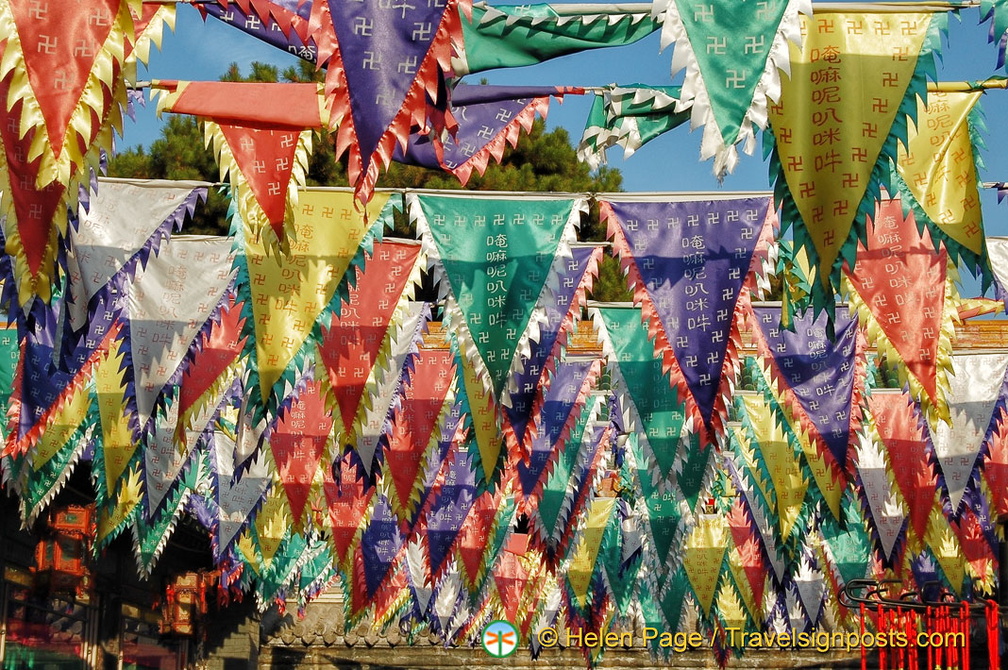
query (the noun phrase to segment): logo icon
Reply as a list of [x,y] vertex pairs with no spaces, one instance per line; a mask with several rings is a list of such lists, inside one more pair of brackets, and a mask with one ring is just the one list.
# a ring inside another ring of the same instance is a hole
[[497,658],[503,658],[508,656],[516,650],[519,644],[519,632],[513,624],[504,620],[495,620],[485,627],[482,634],[482,644],[485,651],[491,656]]

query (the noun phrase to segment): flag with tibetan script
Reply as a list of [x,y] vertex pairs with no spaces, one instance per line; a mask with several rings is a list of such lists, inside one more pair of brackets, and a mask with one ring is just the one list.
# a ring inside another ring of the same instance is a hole
[[[306,190],[300,194],[294,222],[295,238],[288,254],[276,254],[263,240],[247,234],[243,235],[244,253],[238,256],[240,290],[249,292],[243,301],[248,312],[247,328],[253,330],[249,345],[255,347],[255,367],[253,374],[259,390],[253,390],[253,403],[263,403],[260,407],[274,406],[284,394],[276,385],[290,369],[303,348],[318,319],[333,301],[348,269],[364,262],[361,247],[368,248],[391,215],[390,194],[382,193],[372,201],[365,212],[356,211],[352,192],[331,190]],[[285,314],[292,318],[277,318],[277,314]]]
[[349,288],[347,301],[332,313],[328,325],[322,324],[318,354],[328,378],[328,392],[338,405],[339,431],[343,443],[356,444],[367,405],[373,404],[373,393],[384,375],[398,375],[401,367],[385,370],[383,364],[388,360],[395,333],[389,331],[402,328],[410,310],[408,302],[420,278],[423,267],[420,244],[404,240],[375,242],[362,271],[357,269],[356,283]]
[[791,331],[781,326],[781,309],[768,307],[755,307],[753,315],[757,326],[753,330],[760,353],[769,364],[770,378],[776,383],[778,396],[796,419],[798,439],[813,444],[816,450],[829,464],[836,496],[831,508],[839,514],[839,500],[846,483],[847,455],[851,440],[859,430],[866,363],[859,342],[857,323],[855,319],[838,317],[835,341],[826,337],[826,315],[814,318],[810,310],[793,318]]
[[874,215],[869,218],[867,243],[858,243],[858,256],[853,268],[845,274],[852,308],[856,310],[869,342],[885,352],[889,361],[897,363],[901,379],[908,384],[914,398],[921,402],[926,415],[931,419],[948,416],[946,402],[954,326],[958,319],[957,307],[958,296],[948,270],[948,256],[944,249],[935,251],[926,228],[920,237],[912,211],[905,215],[899,199],[878,202]]
[[659,25],[650,15],[649,7],[642,5],[588,5],[540,4],[491,6],[481,1],[473,4],[471,17],[462,17],[464,51],[453,58],[452,67],[457,76],[493,69],[526,66],[568,54],[596,48],[631,44],[656,31]]
[[101,151],[111,150],[113,129],[122,129],[122,108],[126,107],[125,62],[129,46],[135,39],[132,12],[140,12],[139,0],[91,0],[71,6],[56,0],[11,0],[0,5],[0,38],[4,55],[0,70],[6,102],[0,123],[6,130],[5,145],[8,188],[4,188],[7,245],[16,262],[16,276],[22,306],[35,294],[47,302],[55,275],[56,237],[66,233],[66,209],[75,210],[79,186],[89,184],[90,170],[97,170]]
[[726,412],[726,401],[737,370],[738,308],[749,301],[750,275],[763,268],[777,223],[773,199],[768,195],[747,197],[738,196],[707,200],[630,201],[609,197],[600,203],[601,216],[608,220],[608,231],[635,293],[635,301],[642,306],[641,315],[656,343],[656,352],[662,357],[664,370],[671,373],[674,383],[683,385],[689,410],[710,438],[720,433]]
[[[975,478],[982,447],[992,434],[995,422],[1003,411],[1005,392],[1004,388],[1005,373],[1008,368],[1008,353],[958,354],[952,357],[952,373],[950,377],[949,404],[951,423],[941,422],[931,432],[931,440],[942,475],[941,480],[947,493],[953,515],[957,515],[965,491],[971,480]],[[995,412],[999,400],[1001,407]]]
[[944,246],[953,260],[960,260],[975,274],[984,267],[985,247],[979,188],[979,177],[982,121],[979,103],[982,91],[966,91],[944,90],[943,84],[938,84],[935,91],[929,88],[926,101],[919,100],[915,124],[911,126],[907,145],[900,144],[893,177],[895,192],[899,194],[904,206],[913,209],[917,223],[928,227],[933,241]]
[[199,237],[195,238],[175,238],[164,245],[158,255],[150,257],[129,287],[129,349],[134,371],[137,415],[141,429],[146,426],[161,392],[176,373],[202,327],[225,298],[225,291],[234,278],[232,267],[234,256],[230,239],[221,237]]
[[393,157],[394,161],[451,172],[464,186],[474,172],[482,176],[491,160],[499,163],[506,148],[515,146],[522,131],[529,132],[537,115],[545,120],[552,96],[562,103],[565,94],[583,94],[583,89],[568,87],[546,87],[472,86],[459,83],[452,90],[451,111],[458,125],[449,136],[440,139],[418,134],[412,135],[405,150],[397,148]]
[[925,76],[935,70],[932,54],[939,46],[939,35],[948,18],[923,7],[915,12],[821,11],[802,21],[803,48],[791,48],[791,76],[781,81],[781,101],[768,107],[774,142],[773,163],[784,228],[794,225],[795,250],[803,249],[816,273],[812,296],[814,307],[832,312],[843,261],[853,263],[857,239],[864,231],[853,227],[855,222],[871,215],[880,184],[888,180],[890,160],[896,159],[897,140],[906,141],[908,118],[917,111],[917,99],[925,96]]
[[[513,374],[530,354],[531,341],[538,341],[547,314],[543,303],[557,288],[562,275],[553,269],[556,260],[571,257],[570,244],[574,241],[576,224],[587,203],[582,199],[551,197],[504,198],[497,196],[434,196],[410,194],[409,199],[410,217],[415,220],[444,292],[447,296],[446,320],[462,351],[464,377],[489,393],[490,413],[502,429],[501,405],[508,405],[516,387]],[[489,478],[497,458],[493,463],[482,463]],[[481,444],[481,449],[487,456],[497,451]],[[471,404],[475,404],[476,388],[468,392]]]
[[876,389],[868,396],[868,404],[873,422],[873,428],[893,464],[892,475],[909,512],[909,527],[918,541],[922,541],[925,537],[937,487],[937,474],[932,457],[928,450],[918,413],[911,398],[905,393],[895,390]]
[[435,132],[442,131],[442,119],[447,101],[440,87],[451,72],[451,58],[462,37],[460,11],[468,11],[470,0],[445,0],[441,2],[413,2],[365,3],[336,0],[314,0],[323,7],[318,17],[312,16],[311,35],[318,47],[319,65],[327,69],[325,88],[331,124],[335,128],[336,156],[347,154],[349,180],[359,204],[370,201],[379,172],[389,165],[395,144],[405,144],[413,127],[426,128],[432,125]]
[[699,4],[682,0],[655,0],[652,11],[662,23],[661,44],[662,49],[674,44],[672,75],[685,67],[686,73],[678,113],[690,106],[692,128],[704,126],[701,159],[714,158],[714,174],[720,179],[736,167],[738,159],[736,145],[741,143],[745,152],[750,155],[755,148],[755,132],[766,127],[768,97],[772,102],[780,98],[781,86],[780,70],[789,74],[789,44],[800,44],[800,13],[812,15],[812,0],[770,0],[766,2],[719,0]]
[[232,184],[240,218],[256,238],[271,228],[275,240],[286,250],[286,232],[293,227],[299,187],[304,187],[314,132],[327,126],[328,120],[321,84],[300,83],[215,82],[157,81],[158,111],[189,114],[202,119],[208,144],[212,144],[219,165],[221,176]]
[[[624,151],[624,159],[628,159],[639,148],[656,137],[681,125],[689,119],[688,101],[681,103],[682,92],[681,87],[657,87],[636,84],[625,86],[610,86],[596,93],[577,152],[579,159],[595,169],[606,162],[606,150],[613,146],[621,146]],[[687,104],[687,108],[679,111],[680,104]]]
[[511,404],[505,407],[508,429],[514,431],[515,443],[524,446],[528,428],[536,420],[537,410],[549,381],[547,374],[559,360],[560,348],[566,345],[567,337],[573,330],[576,321],[580,319],[584,297],[594,283],[602,256],[603,247],[591,244],[571,244],[571,258],[557,258],[554,262],[554,269],[561,277],[550,298],[544,297],[545,323],[540,326],[540,339],[536,342],[530,342],[531,348],[529,356],[522,359],[522,368],[513,372],[515,386],[510,395]]

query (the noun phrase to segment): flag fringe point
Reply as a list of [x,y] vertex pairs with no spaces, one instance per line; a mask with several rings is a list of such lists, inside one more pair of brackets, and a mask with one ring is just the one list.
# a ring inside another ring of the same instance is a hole
[[[136,81],[136,62],[148,65],[151,45],[160,51],[162,47],[163,36],[165,26],[174,33],[176,22],[176,7],[168,3],[157,8],[153,14],[139,32],[135,31],[132,49],[126,56],[126,67],[132,68],[132,71],[127,71],[127,81]],[[142,13],[134,16],[134,27],[142,17]]]

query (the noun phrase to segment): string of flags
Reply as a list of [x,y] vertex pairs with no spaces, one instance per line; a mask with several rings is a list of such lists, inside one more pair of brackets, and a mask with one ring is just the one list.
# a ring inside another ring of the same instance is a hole
[[[154,81],[159,111],[198,116],[232,192],[232,236],[207,238],[176,235],[205,197],[209,183],[108,180],[96,175],[129,106],[136,68],[173,20],[172,6],[128,0],[92,0],[87,14],[55,2],[0,2],[4,223],[0,297],[11,318],[0,336],[0,400],[6,413],[0,471],[28,524],[49,509],[76,468],[89,467],[95,493],[96,551],[129,534],[140,573],[151,574],[183,516],[205,528],[224,591],[252,593],[260,605],[308,600],[335,583],[347,597],[349,621],[436,633],[446,644],[471,642],[487,621],[505,617],[528,635],[558,622],[599,633],[635,626],[702,631],[722,660],[745,645],[725,631],[840,629],[858,624],[844,596],[858,579],[894,580],[916,594],[935,583],[959,600],[984,600],[997,588],[995,516],[1008,508],[1004,419],[1008,355],[956,352],[956,328],[966,316],[1001,307],[957,294],[957,273],[965,269],[1008,296],[1005,240],[984,237],[979,201],[980,98],[986,85],[929,84],[950,6],[928,4],[814,10],[807,1],[666,3],[571,10],[547,5],[501,8],[459,1],[396,6],[264,0],[196,3],[202,11],[327,69],[323,83],[297,85]],[[686,78],[681,87],[614,86],[600,90],[578,154],[594,166],[617,144],[629,153],[677,125],[704,126],[700,152],[723,178],[763,131],[772,160],[773,194],[494,194],[388,191],[376,184],[391,159],[442,169],[465,181],[498,159],[555,99],[589,92],[576,87],[468,87],[455,77],[638,40],[656,31]],[[589,303],[606,246],[577,242],[577,229],[589,214],[603,220],[634,304]],[[351,189],[305,189],[311,144],[326,130],[347,159]],[[398,212],[416,224],[419,241],[386,238]],[[1003,34],[1002,2],[987,3],[995,40]],[[428,273],[439,291],[437,302],[422,300],[420,285]],[[783,304],[761,302],[777,286]]]

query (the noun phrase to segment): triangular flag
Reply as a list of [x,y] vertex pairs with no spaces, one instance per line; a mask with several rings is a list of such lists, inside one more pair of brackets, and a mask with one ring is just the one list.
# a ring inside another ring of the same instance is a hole
[[919,237],[912,213],[905,217],[898,199],[879,202],[870,225],[867,243],[859,246],[858,258],[853,270],[846,273],[852,307],[856,309],[869,341],[886,352],[890,361],[902,363],[898,367],[901,377],[908,382],[912,395],[921,402],[928,416],[946,417],[947,378],[956,313],[954,288],[948,274],[947,253],[943,250],[935,251],[925,229],[923,238]]
[[621,404],[626,408],[633,407],[634,422],[626,428],[642,436],[653,456],[655,465],[663,478],[667,477],[674,463],[686,421],[686,405],[680,402],[667,374],[663,372],[660,353],[656,351],[643,324],[640,310],[635,308],[601,307],[592,313],[594,323],[600,330],[600,339],[605,347],[612,347],[607,352],[611,366],[618,366],[618,375],[614,381],[614,389],[618,393],[622,390],[629,395],[629,402]]
[[344,442],[357,434],[362,414],[361,405],[366,392],[373,387],[375,368],[383,351],[387,351],[393,338],[388,328],[400,328],[402,323],[393,323],[394,316],[404,317],[401,301],[412,293],[412,287],[420,278],[420,245],[408,242],[388,241],[375,243],[370,258],[366,261],[363,272],[358,273],[356,284],[350,288],[348,300],[333,312],[329,324],[322,327],[319,354],[339,410]]
[[687,538],[683,549],[683,569],[705,615],[710,616],[723,561],[729,543],[726,520],[718,515],[705,515],[697,524]]
[[175,485],[176,480],[188,458],[190,452],[185,443],[179,448],[175,441],[178,420],[179,402],[174,395],[167,398],[164,414],[159,412],[154,418],[153,431],[145,443],[143,451],[144,464],[143,469],[147,507],[146,512],[148,518],[156,518],[158,510]]
[[571,246],[571,258],[556,258],[554,265],[560,278],[551,296],[542,296],[546,322],[540,326],[540,336],[538,342],[530,342],[530,352],[528,358],[523,358],[521,369],[513,372],[514,388],[510,395],[510,405],[505,407],[506,431],[512,431],[517,444],[524,445],[528,428],[534,417],[548,369],[557,358],[557,348],[564,343],[576,319],[580,318],[581,304],[585,295],[595,280],[602,255],[602,247],[594,245],[575,245]]
[[280,248],[287,249],[289,242],[284,231],[294,226],[294,213],[297,208],[299,188],[305,185],[313,132],[327,126],[328,118],[321,98],[322,88],[320,84],[158,81],[156,90],[160,93],[157,112],[187,113],[202,118],[208,145],[212,145],[218,162],[222,179],[228,179],[234,188],[239,216],[256,238],[268,228],[272,229],[271,239],[280,242]]
[[890,563],[894,561],[893,550],[897,541],[901,535],[906,515],[895,494],[888,475],[887,459],[883,452],[884,445],[880,443],[873,416],[857,448],[857,467],[863,499],[867,502],[866,515],[870,526],[875,530],[876,538],[880,544],[883,559]]
[[300,525],[309,493],[327,445],[330,440],[333,423],[332,417],[326,410],[320,382],[310,380],[297,394],[290,405],[281,411],[275,428],[270,434],[269,441],[277,468],[277,473],[286,493],[295,524]]
[[451,401],[450,392],[454,375],[454,355],[450,350],[421,349],[411,363],[411,367],[399,407],[394,411],[391,434],[384,455],[386,470],[382,479],[387,491],[386,497],[398,517],[402,519],[411,517],[419,497],[418,485],[423,485],[417,479],[430,452],[440,439],[439,430]]
[[437,580],[441,574],[453,544],[476,497],[475,471],[472,465],[470,456],[466,450],[456,448],[449,468],[433,502],[424,517],[429,548],[430,571],[433,579]]
[[451,92],[451,111],[458,125],[449,137],[434,139],[422,134],[412,136],[406,150],[396,150],[392,160],[437,170],[442,169],[456,176],[463,185],[467,184],[473,172],[483,175],[491,160],[501,162],[505,149],[516,146],[521,132],[530,133],[537,114],[545,120],[552,96],[562,103],[565,94],[583,94],[583,89],[567,87],[542,87],[472,86],[459,83]]
[[233,278],[232,267],[233,255],[229,238],[177,238],[167,243],[157,256],[150,259],[130,286],[129,301],[129,318],[130,352],[134,366],[137,413],[141,429],[147,424],[158,396],[180,365],[199,331],[221,301],[226,288]]
[[877,389],[868,396],[868,406],[871,411],[876,431],[895,466],[891,472],[909,509],[910,525],[919,539],[923,539],[927,529],[928,519],[933,507],[936,488],[936,476],[931,464],[921,426],[911,398],[906,394]]
[[457,76],[493,69],[525,66],[584,50],[634,43],[657,30],[659,25],[650,15],[649,8],[643,5],[578,5],[571,7],[564,4],[490,5],[480,2],[473,5],[470,17],[462,16],[462,29],[465,49],[452,58],[452,68]]
[[958,513],[963,494],[977,467],[981,449],[991,431],[995,407],[1004,394],[1003,388],[1008,361],[1008,353],[961,355],[952,356],[952,374],[950,378],[949,406],[952,425],[942,422],[930,434],[954,516]]
[[[267,401],[280,392],[274,387],[300,350],[318,318],[330,303],[360,247],[373,229],[380,231],[386,204],[390,201],[389,194],[383,194],[374,200],[365,213],[355,211],[352,193],[327,190],[309,190],[301,193],[294,223],[297,242],[292,244],[289,255],[268,250],[263,240],[246,235],[244,260],[246,264],[255,338],[257,369],[262,400]],[[296,319],[276,318],[280,313],[300,316]]]
[[791,77],[782,79],[780,103],[768,107],[773,132],[777,190],[781,200],[783,226],[793,226],[796,246],[804,249],[818,276],[813,286],[813,305],[831,310],[843,260],[853,261],[857,237],[851,233],[857,217],[870,214],[881,180],[888,175],[888,160],[895,157],[897,137],[905,140],[907,116],[916,112],[916,98],[925,96],[925,72],[934,69],[930,53],[938,48],[938,33],[946,25],[946,15],[925,11],[873,12],[863,7],[859,12],[817,11],[815,17],[802,17],[803,46],[791,50]]
[[358,437],[354,445],[366,473],[370,474],[375,455],[380,443],[392,430],[391,411],[397,401],[401,398],[402,386],[406,371],[406,364],[410,356],[415,354],[420,343],[430,315],[430,308],[426,303],[418,302],[406,302],[402,326],[393,335],[386,365],[387,369],[366,397],[370,404],[364,408],[364,413],[360,420]]
[[69,306],[70,324],[76,331],[82,328],[89,317],[89,304],[120,271],[132,279],[152,254],[156,254],[171,233],[180,229],[185,218],[192,215],[198,200],[206,198],[206,185],[199,182],[100,179],[97,193],[91,197],[88,210],[81,209],[80,222],[69,232],[70,252],[68,259],[69,292],[72,300]]
[[595,170],[606,162],[606,149],[618,145],[624,149],[624,159],[627,159],[646,143],[686,122],[689,117],[689,108],[679,111],[682,92],[680,87],[658,87],[635,84],[628,86],[610,86],[597,93],[588,117],[577,151],[578,158]]
[[651,10],[662,21],[661,49],[674,44],[672,74],[686,68],[682,97],[687,102],[676,107],[678,113],[691,104],[693,129],[704,125],[701,159],[715,158],[714,173],[719,179],[736,168],[738,157],[735,145],[742,142],[745,153],[751,154],[755,147],[755,131],[766,127],[768,98],[778,100],[781,87],[780,71],[790,75],[788,43],[800,43],[800,13],[812,14],[812,0],[772,0],[768,2],[739,2],[735,0],[715,0],[699,5],[683,0],[657,0]]
[[697,414],[707,429],[719,434],[726,412],[726,397],[734,376],[738,335],[736,311],[742,297],[750,271],[761,264],[777,221],[770,195],[758,197],[734,197],[711,200],[679,200],[648,202],[630,202],[611,199],[600,202],[601,215],[608,220],[609,232],[635,292],[635,301],[643,306],[641,317],[645,319],[665,369],[672,372],[672,379],[687,386],[690,411]]
[[222,431],[214,431],[210,448],[212,466],[211,471],[215,480],[217,518],[212,538],[215,555],[218,559],[227,553],[243,528],[248,524],[254,511],[266,496],[271,480],[265,452],[258,452],[247,469],[237,470],[235,460],[235,442],[233,437]]
[[348,175],[359,203],[369,202],[379,173],[391,161],[394,145],[405,143],[412,127],[427,127],[429,118],[435,117],[430,101],[439,100],[438,87],[451,72],[452,43],[461,43],[460,10],[469,8],[468,0],[421,3],[401,3],[391,10],[378,4],[350,3],[334,0],[316,0],[322,7],[319,20],[312,22],[312,36],[319,48],[319,65],[328,69],[325,86],[332,122],[336,127],[336,152],[339,157],[348,151]]
[[549,469],[549,464],[559,458],[573,433],[592,389],[596,384],[602,368],[600,359],[585,358],[564,360],[557,363],[548,387],[543,393],[538,415],[539,429],[531,439],[527,463],[521,459],[516,462],[516,472],[521,492],[526,498],[533,497],[541,485],[543,473]]
[[828,453],[836,476],[845,481],[848,447],[860,424],[860,401],[865,373],[865,361],[857,345],[858,339],[857,322],[850,318],[837,317],[835,342],[827,338],[827,320],[824,314],[814,319],[811,310],[792,318],[791,329],[781,327],[781,312],[780,308],[756,307],[754,313],[757,326],[754,330],[761,353],[773,361],[772,373],[787,406],[794,412],[803,431],[807,431],[819,449]]
[[982,125],[978,103],[983,91],[966,92],[929,90],[926,103],[920,99],[915,122],[905,147],[900,143],[896,165],[895,186],[905,206],[912,207],[918,224],[928,225],[933,241],[943,243],[953,259],[963,258],[971,269],[981,268],[985,252],[983,224],[979,188],[979,132]]
[[[352,462],[351,455],[347,454],[337,463],[335,468],[324,467],[323,487],[329,514],[329,519],[332,531],[331,540],[335,553],[334,557],[338,566],[346,566],[347,561],[356,548],[356,542],[365,522],[368,507],[372,500],[375,489],[362,477],[358,466]],[[337,474],[335,480],[333,476],[334,469]]]
[[604,532],[616,503],[616,498],[594,498],[588,507],[585,524],[567,570],[567,577],[579,607],[585,608],[587,604],[589,585],[596,568],[596,563]]

